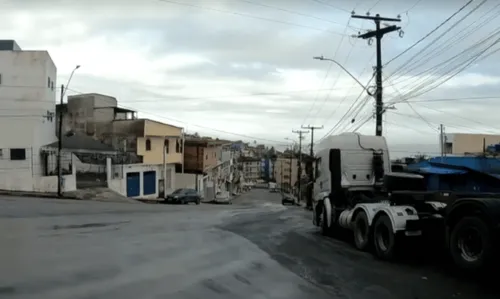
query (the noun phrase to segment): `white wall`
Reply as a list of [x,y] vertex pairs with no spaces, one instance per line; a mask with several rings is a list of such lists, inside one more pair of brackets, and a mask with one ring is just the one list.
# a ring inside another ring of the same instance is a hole
[[[140,172],[140,195],[133,198],[142,199],[158,199],[159,195],[159,180],[163,180],[164,175],[163,164],[139,164],[117,165],[111,165],[110,159],[108,159],[107,172],[108,170],[108,188],[124,196],[127,196],[127,173],[136,172]],[[156,194],[143,195],[143,177],[142,173],[149,171],[156,171]],[[175,165],[167,165],[167,179],[170,179],[170,185],[172,188],[166,192],[173,191],[175,182]]]
[[[57,175],[48,176],[36,175],[34,174],[34,170],[31,168],[30,161],[18,161],[23,162],[22,165],[18,165],[17,168],[12,165],[6,167],[9,163],[7,162],[19,162],[17,161],[11,161],[7,160],[0,169],[0,189],[3,190],[17,191],[53,193],[57,192],[57,187],[58,179]],[[73,166],[72,174],[66,175],[63,176],[62,192],[67,192],[76,190],[76,170]],[[74,155],[71,157],[73,165],[74,165],[77,159]]]
[[[175,189],[182,188],[183,188],[197,189],[197,185],[199,190],[203,190],[201,175],[192,174],[186,173],[175,173]],[[198,186],[196,182],[196,181],[198,181]]]
[[[0,134],[1,146],[4,156],[12,148],[24,148],[26,152],[26,160],[20,161],[9,161],[9,157],[0,160],[0,169],[7,170],[11,177],[4,177],[8,180],[15,178],[21,181],[2,182],[3,187],[10,189],[8,183],[12,183],[12,189],[20,189],[25,190],[32,189],[32,182],[27,177],[40,175],[42,170],[40,158],[40,147],[53,142],[57,140],[55,134],[55,118],[46,118],[47,112],[54,113],[57,90],[56,78],[57,70],[47,51],[0,51],[0,73],[1,77],[0,88],[0,98],[2,111],[0,113]],[[10,171],[15,167],[17,171]]]

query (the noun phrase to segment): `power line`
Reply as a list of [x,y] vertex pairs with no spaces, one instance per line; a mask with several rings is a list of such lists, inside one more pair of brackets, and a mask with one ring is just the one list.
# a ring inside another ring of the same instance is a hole
[[[242,94],[210,96],[196,97],[181,97],[175,96],[153,97],[148,97],[157,99],[148,100],[126,101],[128,103],[143,103],[156,102],[160,99],[174,98],[181,100],[207,100],[211,99],[232,98],[248,97],[261,96],[281,96],[290,94],[295,93],[300,93],[319,92],[335,90],[344,90],[348,88],[326,88],[314,89],[292,90],[277,92],[261,92]],[[22,85],[10,86],[1,85],[0,87],[19,88],[47,88],[45,87],[21,86]],[[46,102],[55,103],[55,101],[28,100],[22,99],[18,99],[14,101],[23,102]],[[82,94],[81,93],[70,89],[67,90]],[[9,98],[0,98],[1,100]],[[60,90],[60,87],[56,88]]]
[[[322,103],[315,116],[316,119],[321,111],[322,106],[323,107],[330,96],[332,91],[330,90],[325,96]],[[351,55],[355,45],[351,45],[351,47],[343,63],[344,66],[348,61]],[[342,44],[344,40],[343,36],[334,54],[334,57],[333,59],[334,61]],[[340,72],[337,72],[337,75],[332,85],[332,89],[336,86],[338,81],[340,77]],[[344,31],[345,32],[346,32],[348,27],[349,21]],[[335,63],[331,62],[330,65],[331,66]]]
[[[373,75],[371,78],[365,86],[365,87],[357,98],[352,104],[349,108],[348,110],[334,126],[334,128],[329,131],[324,137],[332,132],[344,119],[347,115],[346,115],[353,107],[356,103],[361,97],[363,93],[364,90],[368,88],[368,86],[373,78]],[[338,104],[336,108],[332,111],[332,113],[325,118],[325,123],[336,114],[339,109],[340,106],[347,100],[348,96],[349,93],[356,84],[357,83],[353,83],[342,99]],[[377,53],[373,53],[368,62],[361,72],[359,76],[361,77],[369,67],[369,64],[373,59],[376,54]]]
[[[489,56],[499,51],[500,48],[485,56],[481,58],[481,56],[487,51],[500,42],[500,38],[498,38],[490,45],[486,48],[470,58],[463,63],[459,65],[454,67],[443,75],[440,77],[444,77],[444,75],[447,75],[456,70],[458,70],[453,73],[440,82],[434,78],[430,78],[430,82],[437,82],[437,84],[429,86],[427,83],[423,82],[416,88],[409,92],[405,93],[405,99],[408,99],[422,95],[431,91],[437,88],[450,80],[459,74],[467,68],[473,63],[479,60],[479,61],[484,59]],[[419,93],[415,94],[418,91],[420,91]],[[419,90],[425,89],[422,91]],[[427,87],[427,89],[423,88]]]
[[351,12],[347,10],[339,7],[335,6],[328,2],[319,0],[311,0],[317,3],[322,4],[329,7],[339,10],[349,13]]
[[[424,52],[430,47],[433,45],[440,39],[445,35],[451,31],[456,26],[462,22],[473,13],[483,5],[488,0],[484,0],[464,16],[457,21],[446,30],[438,36],[433,40],[426,46],[411,57],[393,72],[386,78],[390,78],[392,77],[403,69],[406,68],[407,70],[410,66],[410,63],[420,54]],[[451,16],[450,19],[457,14],[467,7],[474,0],[469,0],[469,2],[458,10],[456,13]]]
[[282,21],[273,19],[266,18],[237,12],[226,10],[203,6],[187,3],[183,3],[170,0],[156,0],[158,1],[171,4],[199,9],[208,10],[221,13],[230,14],[243,17],[257,19],[265,21],[278,23],[286,25],[294,26],[323,32],[339,35],[341,35],[341,33],[323,29],[305,25],[298,24],[286,21]]
[[368,9],[368,13],[369,12],[377,6],[381,1],[382,0],[378,0]]
[[[361,97],[365,91],[364,88],[360,93],[358,97],[356,99],[351,105],[348,109],[335,125],[322,137],[317,141],[320,142],[332,133],[333,133],[336,128],[346,119],[349,113],[354,107],[357,102]],[[366,85],[367,87],[373,79],[374,78],[374,74],[370,79]]]
[[342,25],[341,23],[333,21],[328,19],[315,16],[295,11],[275,6],[266,4],[259,3],[247,0],[236,0],[238,1],[250,4],[252,5],[264,7],[276,10],[281,11],[292,14],[322,21],[338,25]]
[[[445,52],[449,51],[450,49],[454,49],[456,45],[464,40],[473,33],[500,16],[499,12],[494,10],[500,7],[498,3],[496,6],[478,18],[473,22],[468,25],[464,28],[460,30],[459,34],[454,35],[445,40],[439,45],[437,45],[433,50],[428,53],[423,55],[418,59],[414,60],[412,64],[406,66],[406,71],[404,71],[398,77],[402,77],[413,70],[410,66],[420,65],[418,66],[424,65],[431,60],[436,58]],[[414,78],[414,77],[426,72],[424,71],[416,75],[401,79],[402,80],[396,80],[390,85],[395,85]],[[474,27],[471,27],[480,20],[483,21]],[[454,57],[461,55],[463,53],[456,54]],[[489,13],[493,14],[489,17],[486,17]],[[425,58],[426,60],[422,62]],[[436,43],[432,44],[436,45]]]
[[404,11],[399,14],[407,13],[416,7],[422,0],[417,0],[411,7]]
[[[494,130],[494,131],[498,132],[499,129],[493,128],[491,126],[477,120],[465,117],[458,114],[436,108],[429,107],[425,105],[419,104],[417,104],[427,109],[445,114],[448,114],[454,117],[460,118],[482,126],[487,127]],[[448,125],[446,124],[446,126],[450,126]]]
[[[472,97],[452,98],[431,99],[423,100],[409,100],[403,102],[418,103],[423,103],[442,102],[457,101],[476,100],[487,100],[496,99],[500,100],[500,95],[498,96],[486,96]],[[395,102],[394,104],[401,103],[399,102]]]
[[431,35],[448,22],[455,16],[472,3],[473,0],[471,0],[463,6],[444,21],[428,33],[423,37],[406,49],[402,52],[391,59],[387,62],[386,62],[384,66],[386,66],[393,61],[403,55],[416,46],[421,42]]
[[[302,120],[302,124],[304,124],[310,115],[315,106],[317,101],[319,97],[319,93],[318,91],[312,105],[303,121]],[[323,87],[327,79],[331,69],[334,64],[334,63],[330,61],[326,72],[321,84],[321,88]],[[334,59],[337,54],[344,40],[345,36],[346,35],[343,35],[339,44],[338,45],[336,50],[334,54]],[[351,19],[349,17],[349,19],[344,30],[344,34],[346,33],[349,23]],[[326,101],[326,99],[330,93],[331,92],[331,90],[325,98]],[[333,89],[335,86],[335,82],[332,86]]]
[[[470,52],[474,50],[480,46],[488,41],[496,35],[500,33],[500,29],[494,33],[484,38],[480,41],[468,47],[464,50],[453,56],[443,61],[420,72],[410,77],[396,82],[389,86],[393,86],[401,83],[428,73],[430,73],[422,78],[417,79],[417,82],[423,80],[427,77],[432,76],[432,74],[437,73],[443,70],[447,67],[451,65],[454,61],[463,56],[469,57],[468,59],[456,65],[451,69],[446,72],[440,76],[441,78],[445,75],[462,66],[469,61],[474,58]],[[406,85],[402,88],[405,88],[415,83],[414,81]],[[485,55],[485,58],[489,56],[495,52]],[[431,78],[432,82],[435,82],[436,78]],[[416,84],[413,86],[423,86]],[[429,83],[429,80],[425,81]]]
[[[286,143],[285,142],[268,139],[252,136],[244,134],[236,133],[219,129],[211,128],[206,126],[190,123],[176,119],[144,111],[138,110],[134,108],[122,105],[119,106],[121,107],[135,111],[153,116],[158,118],[176,122],[179,123],[189,126],[192,126],[213,131],[221,133],[226,134],[237,136],[250,139],[259,140],[273,143],[281,145],[285,145]],[[77,91],[73,89],[67,89],[80,94],[84,94],[81,92]]]

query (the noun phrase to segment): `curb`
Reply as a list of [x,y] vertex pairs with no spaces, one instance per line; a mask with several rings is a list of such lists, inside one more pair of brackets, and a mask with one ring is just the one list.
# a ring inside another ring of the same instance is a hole
[[31,193],[32,192],[12,191],[0,190],[0,195],[14,196],[17,197],[27,197],[42,198],[59,199],[78,200],[82,200],[78,198],[73,196],[66,196],[64,195],[60,197],[56,194],[48,193],[39,193],[35,192]]

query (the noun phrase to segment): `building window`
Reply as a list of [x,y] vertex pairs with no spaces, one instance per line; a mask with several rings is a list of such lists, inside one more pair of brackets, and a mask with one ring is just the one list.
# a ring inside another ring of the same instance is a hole
[[26,149],[22,148],[23,149],[16,148],[12,148],[14,149],[10,149],[10,160],[26,160]]
[[208,160],[208,154],[206,154],[206,160]]
[[52,80],[51,85],[51,89],[53,92],[54,88],[54,83]]
[[2,84],[2,75],[0,73],[0,84]]
[[165,150],[166,148],[166,152],[168,155],[169,151],[169,140],[167,139],[165,139],[164,144]]
[[145,148],[146,151],[151,151],[151,141],[150,139],[146,139]]
[[51,81],[50,77],[48,77],[47,86],[49,89],[51,86]]

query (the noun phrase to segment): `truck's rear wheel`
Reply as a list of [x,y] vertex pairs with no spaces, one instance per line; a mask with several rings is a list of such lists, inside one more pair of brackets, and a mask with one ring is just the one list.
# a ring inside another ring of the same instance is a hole
[[370,243],[370,230],[368,222],[368,218],[365,212],[361,211],[361,212],[357,213],[354,222],[354,226],[353,230],[354,236],[354,240],[356,248],[362,251],[368,250]]
[[377,218],[373,226],[373,232],[374,230],[373,238],[375,250],[377,257],[384,260],[390,260],[394,259],[396,252],[396,236],[393,230],[392,223],[390,219],[387,215],[382,215]]
[[327,211],[324,206],[323,208],[321,220],[322,235],[326,236],[330,235],[330,228],[328,224],[328,215]]
[[462,218],[452,229],[450,237],[450,242],[449,247],[450,253],[456,265],[460,268],[473,271],[483,269],[489,264],[493,262],[494,254],[494,249],[492,236],[488,225],[479,217],[471,216]]

